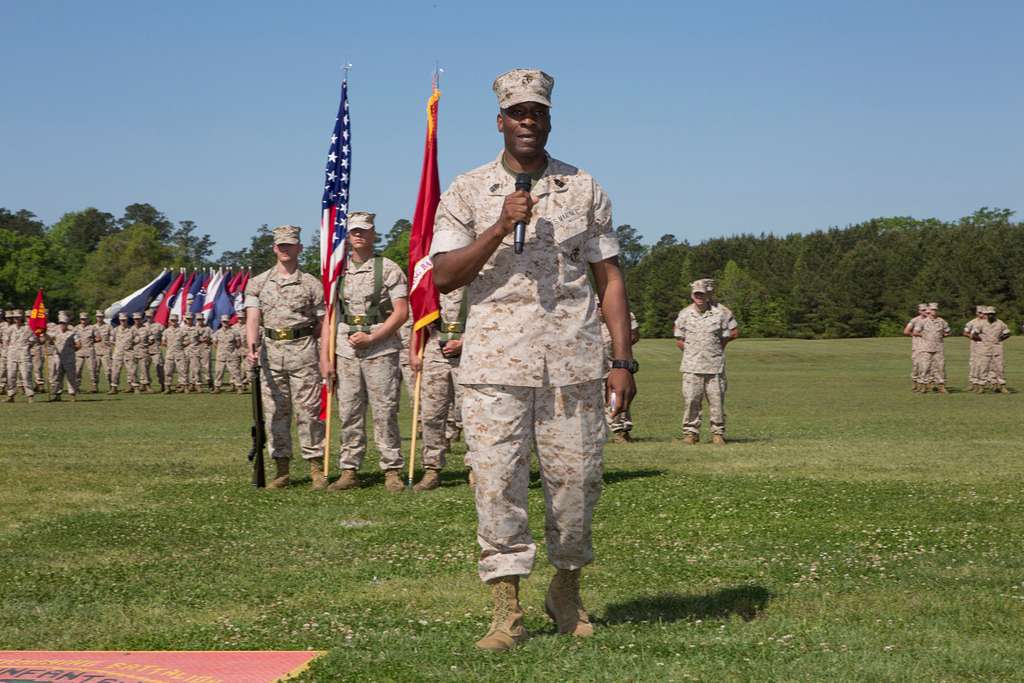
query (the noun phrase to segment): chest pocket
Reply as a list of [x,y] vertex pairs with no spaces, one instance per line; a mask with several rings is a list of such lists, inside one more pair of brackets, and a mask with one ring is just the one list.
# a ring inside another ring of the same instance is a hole
[[563,221],[556,220],[552,223],[553,229],[553,238],[556,246],[564,261],[568,265],[573,264],[579,266],[585,265],[586,261],[585,247],[589,237],[589,225],[584,215]]

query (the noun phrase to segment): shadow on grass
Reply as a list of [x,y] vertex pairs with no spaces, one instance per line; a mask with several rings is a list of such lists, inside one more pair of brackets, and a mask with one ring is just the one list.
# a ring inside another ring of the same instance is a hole
[[646,621],[655,622],[671,622],[694,619],[726,619],[736,614],[746,621],[752,620],[765,610],[773,594],[763,586],[755,585],[726,588],[702,595],[663,594],[658,596],[637,598],[626,602],[610,604],[600,622],[611,625]]
[[[667,473],[665,470],[655,469],[638,469],[636,470],[612,470],[604,472],[603,481],[605,485],[612,485],[633,479],[662,476]],[[530,481],[529,488],[534,489],[541,487],[540,476],[539,471],[534,469],[530,474]]]

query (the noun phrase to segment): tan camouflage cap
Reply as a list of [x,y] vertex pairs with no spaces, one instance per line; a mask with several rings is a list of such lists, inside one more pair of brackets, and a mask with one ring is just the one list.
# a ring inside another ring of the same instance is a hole
[[105,312],[101,310],[96,310],[94,315],[98,317],[103,317],[105,316]]
[[917,306],[917,310],[920,312],[927,310],[928,306],[928,304],[924,303],[919,303]]
[[24,317],[22,311],[18,309],[12,309],[6,312],[7,317],[18,318]]
[[992,306],[988,306],[986,307],[985,308],[985,313],[988,314],[996,314],[996,307]]
[[709,278],[703,278],[693,281],[690,286],[692,293],[704,293],[708,294],[713,293],[715,285],[714,279]]
[[118,319],[121,320],[128,320],[129,318],[128,314],[123,312],[119,312],[121,313],[118,313]]
[[375,213],[360,211],[349,213],[347,220],[347,226],[349,230],[359,229],[370,230],[375,230]]
[[939,304],[935,302],[932,302],[928,304],[928,309],[937,311],[939,307]]
[[192,312],[188,312],[184,314],[184,319],[189,321],[193,321],[194,319],[194,315]]
[[976,306],[976,314],[979,314],[986,313],[986,306],[985,306],[980,305]]
[[513,105],[525,102],[536,102],[551,107],[551,94],[554,84],[554,78],[542,71],[534,69],[514,69],[498,76],[492,84],[492,88],[498,99],[499,108],[505,109]]
[[221,322],[226,322],[230,320],[230,316],[226,314],[222,314],[219,318]]
[[67,311],[58,311],[58,323],[69,323],[71,319],[70,313]]
[[169,314],[168,319],[172,321],[178,321],[180,316],[176,313],[173,313]]
[[288,225],[283,225],[273,229],[274,241],[274,245],[285,244],[301,244],[301,240],[300,236],[301,230],[300,226]]
[[88,319],[88,315],[86,312],[82,311],[81,313],[80,311],[79,316],[78,316],[80,320],[86,320]]
[[133,320],[140,320],[143,318],[143,314],[140,312],[136,312],[131,315]]

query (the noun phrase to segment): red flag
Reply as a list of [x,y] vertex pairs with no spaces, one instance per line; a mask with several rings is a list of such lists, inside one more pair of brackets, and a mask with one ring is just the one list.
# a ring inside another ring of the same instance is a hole
[[47,319],[47,312],[43,300],[43,290],[39,288],[34,305],[29,315],[28,326],[38,337],[46,331],[48,322]]
[[433,236],[435,215],[440,198],[439,176],[437,161],[437,138],[438,104],[441,93],[437,87],[437,74],[432,85],[432,94],[427,104],[427,131],[424,157],[418,196],[412,224],[409,246],[409,297],[413,322],[412,348],[417,350],[421,347],[420,330],[439,318],[439,294],[432,277],[432,264],[429,254]]
[[154,316],[154,321],[165,327],[168,325],[168,317],[171,312],[170,308],[173,302],[174,297],[180,289],[185,280],[184,269],[182,269],[178,275],[168,287],[163,296]]

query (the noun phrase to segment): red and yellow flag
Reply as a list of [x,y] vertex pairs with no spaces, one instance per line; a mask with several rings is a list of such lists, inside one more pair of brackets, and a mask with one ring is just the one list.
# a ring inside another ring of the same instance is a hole
[[38,336],[46,332],[48,322],[47,317],[47,310],[44,304],[43,297],[43,290],[39,288],[34,305],[29,315],[27,323],[28,327]]
[[438,105],[441,94],[437,86],[437,75],[435,74],[432,86],[432,94],[427,104],[427,132],[419,192],[413,219],[409,244],[409,297],[413,322],[413,334],[411,348],[418,350],[426,336],[420,331],[439,317],[439,295],[432,277],[432,264],[429,254],[433,236],[435,214],[440,198],[440,193],[437,157],[437,139]]

